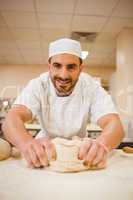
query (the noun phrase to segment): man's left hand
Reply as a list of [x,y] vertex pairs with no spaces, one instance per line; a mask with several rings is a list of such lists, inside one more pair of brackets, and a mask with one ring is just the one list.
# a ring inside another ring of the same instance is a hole
[[87,140],[81,145],[78,156],[79,159],[84,160],[84,165],[86,165],[92,167],[94,166],[100,168],[104,167],[106,163],[108,151],[106,146],[98,141],[93,139],[89,139]]

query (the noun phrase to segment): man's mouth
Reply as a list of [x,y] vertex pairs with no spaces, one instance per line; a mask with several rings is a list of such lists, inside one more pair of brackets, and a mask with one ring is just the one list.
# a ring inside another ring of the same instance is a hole
[[72,84],[72,80],[70,79],[65,79],[67,80],[63,79],[65,80],[59,78],[55,78],[57,79],[54,79],[54,83],[56,90],[57,95],[62,97],[65,96],[69,96],[71,93],[73,89]]
[[71,83],[71,81],[69,80],[63,80],[57,79],[57,82],[61,85],[67,85]]

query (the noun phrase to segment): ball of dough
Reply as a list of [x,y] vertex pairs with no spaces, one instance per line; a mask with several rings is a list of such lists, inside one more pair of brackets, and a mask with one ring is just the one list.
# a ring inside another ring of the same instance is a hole
[[89,138],[85,138],[82,140],[78,138],[73,138],[73,140],[69,140],[61,138],[56,138],[51,141],[54,143],[56,151],[57,157],[58,158],[54,161],[50,161],[50,164],[49,169],[53,171],[62,172],[77,172],[90,169],[101,169],[105,167],[103,166],[98,168],[97,166],[91,166],[93,167],[87,166],[86,167],[83,163],[83,160],[79,160],[78,158],[78,154],[80,146],[85,142],[89,140]]
[[0,160],[2,160],[6,159],[10,156],[11,152],[11,145],[6,141],[0,138]]

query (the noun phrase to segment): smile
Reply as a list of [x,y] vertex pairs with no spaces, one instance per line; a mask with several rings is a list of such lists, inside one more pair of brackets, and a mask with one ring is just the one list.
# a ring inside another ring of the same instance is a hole
[[58,80],[56,81],[62,85],[67,85],[71,83],[71,81],[66,80],[68,81],[66,81]]

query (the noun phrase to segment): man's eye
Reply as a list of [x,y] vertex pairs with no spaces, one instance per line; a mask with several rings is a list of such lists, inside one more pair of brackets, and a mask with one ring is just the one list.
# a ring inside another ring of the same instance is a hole
[[69,65],[67,68],[70,70],[73,70],[77,67],[74,65]]
[[54,64],[52,65],[56,68],[60,68],[62,66],[59,64]]

